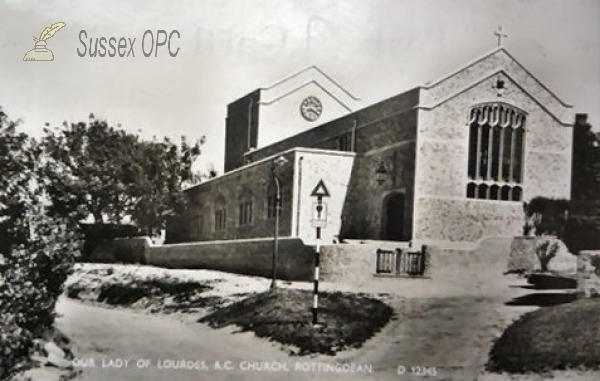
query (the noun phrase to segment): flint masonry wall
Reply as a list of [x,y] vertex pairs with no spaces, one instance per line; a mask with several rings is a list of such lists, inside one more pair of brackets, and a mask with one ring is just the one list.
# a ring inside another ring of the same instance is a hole
[[[571,138],[571,111],[527,72],[502,49],[453,76],[422,90],[422,107],[419,113],[415,195],[415,215],[414,238],[426,242],[475,241],[486,236],[501,235],[512,236],[521,234],[523,222],[522,202],[467,199],[466,194],[468,162],[468,113],[472,106],[487,102],[503,102],[523,110],[527,113],[525,127],[523,186],[523,200],[528,200],[536,196],[570,198]],[[497,78],[505,81],[506,89],[500,98],[494,88]]]
[[[417,88],[323,125],[299,134],[283,141],[257,150],[247,156],[253,160],[258,160],[286,149],[297,147],[306,147],[338,150],[338,138],[345,134],[351,137],[354,132],[356,153],[342,214],[342,225],[338,235],[345,238],[385,239],[385,204],[389,196],[400,193],[405,196],[404,219],[404,239],[409,240],[412,236],[413,202],[416,132],[419,96],[420,89]],[[384,182],[378,184],[375,173],[382,162],[385,166],[388,174]]]
[[[255,163],[242,169],[235,170],[187,190],[186,194],[189,200],[188,210],[185,217],[186,223],[180,228],[188,230],[186,241],[206,241],[268,237],[273,236],[274,218],[268,216],[268,189],[272,185],[271,160]],[[285,164],[277,168],[277,174],[281,184],[282,204],[282,210],[279,222],[279,236],[290,236],[292,225],[294,163],[294,152],[289,152],[283,156],[288,160]],[[244,199],[252,201],[252,222],[241,225],[239,219],[239,205]],[[215,211],[224,205],[226,212],[226,223],[224,229],[216,229]]]

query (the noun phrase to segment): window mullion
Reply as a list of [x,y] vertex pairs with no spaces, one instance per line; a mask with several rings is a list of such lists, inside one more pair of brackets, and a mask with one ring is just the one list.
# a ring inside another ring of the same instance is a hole
[[499,148],[498,167],[498,181],[502,181],[503,177],[503,171],[504,161],[503,163],[504,155],[504,148],[505,132],[505,128],[500,127],[500,144]]
[[514,177],[514,170],[515,152],[516,134],[516,130],[512,129],[512,126],[510,127],[512,132],[511,137],[511,144],[510,163],[509,176],[508,178],[510,182],[512,182]]
[[477,121],[477,141],[475,149],[476,157],[476,167],[474,179],[479,179],[481,178],[480,169],[481,153],[482,154],[481,150],[482,146],[481,142],[482,140],[482,126]]
[[488,133],[488,136],[487,162],[486,164],[487,168],[486,175],[486,179],[489,180],[493,179],[492,168],[493,146],[493,140],[494,130],[490,123]]

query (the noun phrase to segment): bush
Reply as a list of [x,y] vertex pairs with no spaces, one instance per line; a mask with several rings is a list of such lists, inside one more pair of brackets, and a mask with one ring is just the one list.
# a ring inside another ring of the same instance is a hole
[[600,250],[600,201],[572,201],[570,205],[569,216],[565,230],[565,236],[563,240],[571,252],[576,253],[582,250]]
[[537,256],[540,262],[540,269],[543,273],[548,271],[548,265],[551,259],[555,257],[557,253],[559,248],[559,244],[557,240],[550,238],[539,240],[536,242],[535,251]]
[[62,292],[64,281],[71,272],[75,258],[78,254],[77,237],[65,224],[58,224],[46,218],[44,222],[39,221],[36,225],[37,234],[28,244],[18,246],[12,250],[0,269],[0,349],[0,377],[10,372],[11,368],[21,359],[27,356],[32,345],[32,339],[41,337],[52,328],[55,316],[54,310],[57,299]]
[[538,235],[552,235],[561,239],[572,253],[577,253],[582,250],[595,250],[600,249],[600,201],[570,201],[562,199],[552,199],[540,197],[535,197],[528,203],[523,204],[526,217],[524,231],[526,235],[532,230]]
[[17,123],[10,121],[0,108],[0,379],[5,379],[12,371],[15,365],[29,354],[34,339],[42,336],[51,329],[54,322],[54,308],[56,301],[62,290],[62,285],[72,268],[78,249],[77,227],[69,225],[66,220],[53,219],[47,215],[48,205],[43,203],[47,198],[45,193],[46,179],[39,174],[40,150],[36,143],[25,134],[16,132]]
[[93,224],[83,223],[79,225],[86,240],[100,240],[105,239],[128,238],[142,235],[137,227],[133,225],[104,223],[106,224],[97,223]]
[[526,314],[510,325],[493,345],[489,355],[489,360],[486,366],[487,370],[495,372],[508,372],[512,373],[541,372],[564,369],[589,369],[596,370],[600,368],[600,304],[600,299],[583,299],[568,303],[542,308]]

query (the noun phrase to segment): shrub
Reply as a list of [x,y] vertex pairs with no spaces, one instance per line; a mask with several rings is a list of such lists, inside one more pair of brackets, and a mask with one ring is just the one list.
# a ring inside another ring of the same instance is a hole
[[526,216],[526,229],[528,224],[532,224],[536,235],[553,235],[558,237],[563,236],[568,217],[569,201],[561,199],[550,199],[542,197],[535,197],[528,203],[524,203],[524,209]]
[[45,180],[39,173],[40,150],[36,143],[26,135],[16,131],[17,123],[10,121],[0,108],[0,379],[5,379],[19,361],[29,354],[34,339],[39,337],[52,328],[54,320],[54,306],[79,251],[77,246],[78,238],[76,225],[72,226],[65,220],[53,219],[47,213],[49,205],[45,204]]
[[571,201],[560,199],[552,199],[540,197],[535,197],[528,203],[524,204],[525,217],[524,234],[534,230],[536,236],[545,235],[551,235],[560,238],[567,246],[570,252],[577,253],[582,250],[595,250],[600,249],[600,201]]
[[540,262],[540,269],[543,273],[548,271],[548,265],[551,259],[555,257],[557,253],[559,248],[559,244],[557,240],[550,237],[545,239],[539,240],[536,242],[535,251],[538,258]]
[[0,349],[0,377],[8,373],[15,364],[29,353],[33,338],[41,337],[52,328],[55,316],[54,311],[56,302],[63,289],[63,283],[72,270],[73,263],[78,253],[77,236],[67,225],[53,222],[45,217],[45,222],[36,224],[37,232],[27,244],[16,247],[11,251],[0,269]]

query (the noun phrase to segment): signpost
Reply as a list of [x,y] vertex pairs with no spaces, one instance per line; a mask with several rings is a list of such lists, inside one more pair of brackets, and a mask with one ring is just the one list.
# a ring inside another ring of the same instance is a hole
[[319,279],[320,257],[320,251],[321,229],[327,225],[327,204],[323,200],[324,197],[330,197],[329,191],[321,179],[311,193],[311,197],[316,197],[316,201],[313,205],[313,213],[312,224],[315,229],[316,241],[314,277],[313,297],[312,316],[312,321],[313,327],[318,327],[318,306],[319,300],[318,287]]

